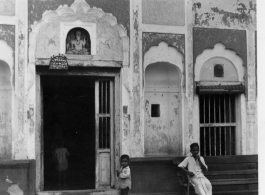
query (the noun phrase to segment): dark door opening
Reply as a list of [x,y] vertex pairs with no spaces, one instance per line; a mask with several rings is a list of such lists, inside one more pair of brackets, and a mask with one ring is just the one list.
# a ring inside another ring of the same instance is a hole
[[[41,76],[41,81],[43,92],[43,139],[44,161],[44,190],[63,190],[86,189],[95,189],[95,78],[87,76]],[[65,180],[62,171],[59,179],[58,162],[58,155],[56,152],[56,148],[62,148],[62,144],[70,154],[67,156],[68,162],[67,170],[65,172]]]

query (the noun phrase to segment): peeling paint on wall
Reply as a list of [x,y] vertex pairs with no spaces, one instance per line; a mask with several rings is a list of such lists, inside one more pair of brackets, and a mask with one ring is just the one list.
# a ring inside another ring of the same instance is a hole
[[132,19],[133,25],[133,37],[132,37],[134,44],[133,42],[132,47],[133,58],[132,60],[133,64],[131,68],[133,69],[132,86],[132,97],[131,101],[132,101],[133,112],[132,116],[133,122],[133,126],[131,132],[131,155],[135,157],[138,157],[143,156],[143,151],[142,147],[143,142],[141,133],[140,108],[141,110],[140,99],[140,81],[141,83],[140,74],[140,67],[139,58],[140,56],[139,47],[139,6],[136,2],[134,2],[135,4],[132,11],[133,13]]
[[213,27],[220,27],[247,28],[251,26],[256,26],[256,1],[248,1],[244,0],[242,1],[231,0],[224,4],[222,1],[217,1],[207,0],[205,1],[196,1],[193,5],[194,19],[194,23],[196,26]]
[[34,130],[34,105],[31,104],[28,111],[27,112],[27,116],[29,123],[29,130],[30,134],[32,134]]
[[193,28],[193,39],[194,43],[193,48],[193,58],[194,64],[197,57],[206,49],[213,48],[216,43],[221,43],[225,45],[226,49],[230,49],[236,52],[243,60],[243,63],[246,67],[247,63],[247,50],[246,35],[246,31],[244,30],[220,29],[200,28]]
[[144,32],[143,35],[142,41],[143,47],[142,45],[143,51],[142,49],[143,55],[153,46],[157,46],[161,41],[168,43],[168,45],[174,47],[178,51],[184,56],[185,56],[185,36],[183,35],[167,33],[154,33]]
[[15,26],[13,25],[6,25],[0,24],[0,39],[5,41],[12,49],[14,52],[15,50]]

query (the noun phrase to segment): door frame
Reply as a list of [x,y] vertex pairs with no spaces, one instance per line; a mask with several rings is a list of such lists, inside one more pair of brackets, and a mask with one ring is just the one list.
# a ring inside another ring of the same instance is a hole
[[121,96],[120,89],[121,91],[120,82],[120,68],[98,67],[70,67],[67,71],[63,70],[49,70],[49,66],[36,66],[36,71],[35,100],[35,104],[36,112],[35,116],[36,120],[35,131],[35,140],[36,162],[36,192],[44,191],[44,178],[43,141],[43,118],[42,109],[43,105],[42,100],[42,89],[40,76],[44,75],[55,76],[91,76],[99,78],[97,79],[109,77],[113,80],[113,101],[113,144],[112,142],[114,152],[112,158],[114,158],[114,171],[111,175],[111,184],[110,188],[117,188],[117,183],[115,173],[115,171],[119,169],[120,147],[120,140],[121,118],[120,120],[121,112]]

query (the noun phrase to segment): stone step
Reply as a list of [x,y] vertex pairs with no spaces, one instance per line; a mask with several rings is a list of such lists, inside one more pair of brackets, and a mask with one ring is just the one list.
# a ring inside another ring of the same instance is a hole
[[73,190],[57,191],[47,191],[37,192],[37,195],[118,195],[120,194],[119,190],[109,189],[103,190],[97,189],[99,190]]
[[[250,191],[247,190],[243,191],[227,191],[217,192],[213,192],[213,195],[258,195],[258,191],[256,190],[252,190]],[[193,190],[191,193],[190,191],[190,195],[197,195]]]
[[211,180],[211,182],[213,186],[216,185],[234,185],[249,184],[257,184],[258,182],[258,178],[245,178],[243,179],[221,179]]

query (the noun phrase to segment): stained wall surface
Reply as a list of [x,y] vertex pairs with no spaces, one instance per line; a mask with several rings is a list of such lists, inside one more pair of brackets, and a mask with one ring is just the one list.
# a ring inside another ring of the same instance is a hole
[[[164,63],[157,63],[146,66],[148,67],[145,70],[145,124],[144,128],[145,132],[145,155],[177,155],[181,154],[182,136],[182,123],[181,100],[180,85],[181,77],[180,70],[172,64]],[[154,110],[154,105],[156,105],[158,110]]]
[[12,126],[11,122],[12,110],[12,91],[10,79],[11,77],[11,72],[9,67],[4,61],[0,60],[0,159],[11,159],[12,133]]

